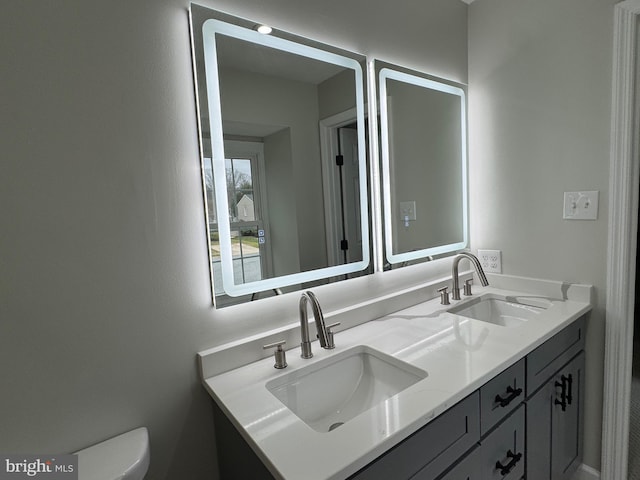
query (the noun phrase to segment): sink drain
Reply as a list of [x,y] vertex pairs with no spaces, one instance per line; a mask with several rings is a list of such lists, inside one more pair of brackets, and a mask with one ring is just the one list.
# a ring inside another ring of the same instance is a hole
[[335,429],[344,424],[344,422],[336,422],[330,426],[328,430],[329,432]]

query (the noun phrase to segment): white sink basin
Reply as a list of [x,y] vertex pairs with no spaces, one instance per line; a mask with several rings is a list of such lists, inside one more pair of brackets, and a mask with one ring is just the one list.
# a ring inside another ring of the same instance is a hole
[[329,432],[363,412],[383,402],[428,376],[427,372],[366,346],[357,346],[313,364],[296,370],[268,382],[266,386],[268,390],[305,423],[318,432]]
[[485,296],[464,303],[448,310],[450,313],[506,327],[516,327],[530,320],[537,318],[547,308],[542,306],[536,306],[491,296]]

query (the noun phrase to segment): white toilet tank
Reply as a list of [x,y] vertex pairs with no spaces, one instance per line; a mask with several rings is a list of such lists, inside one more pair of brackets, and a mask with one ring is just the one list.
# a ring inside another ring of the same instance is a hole
[[120,435],[77,452],[78,458],[78,468],[79,480],[142,480],[147,472],[150,459],[150,452],[148,430],[142,427]]

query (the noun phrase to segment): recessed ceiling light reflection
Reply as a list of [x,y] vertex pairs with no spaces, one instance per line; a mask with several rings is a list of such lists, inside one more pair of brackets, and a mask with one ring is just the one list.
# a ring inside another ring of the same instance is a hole
[[260,25],[256,25],[255,30],[260,33],[266,35],[267,35],[271,34],[272,30],[272,28],[271,27],[267,25],[262,24]]

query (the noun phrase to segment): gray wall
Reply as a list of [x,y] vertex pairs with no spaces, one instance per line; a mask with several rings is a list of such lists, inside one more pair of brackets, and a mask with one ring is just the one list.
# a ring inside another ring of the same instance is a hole
[[[325,80],[318,85],[318,98],[319,118],[324,119],[328,117],[342,113],[350,109],[356,109],[355,76],[354,71],[346,69],[339,73]],[[363,83],[365,102],[367,94],[366,89],[366,65],[362,65]]]
[[[0,50],[2,89],[0,116],[0,219],[3,227],[0,237],[0,452],[69,452],[143,424],[151,431],[152,459],[149,479],[216,479],[211,403],[197,377],[195,355],[198,351],[295,320],[297,295],[216,311],[211,305],[188,25],[185,0],[59,0],[55,2],[24,0],[0,2]],[[377,2],[375,9],[370,0],[339,1],[283,0],[224,0],[202,3],[357,51],[459,81],[467,81],[467,5],[453,0]],[[425,275],[411,276],[409,270],[350,281],[350,288],[316,290],[328,310],[391,290]]]
[[[585,429],[585,463],[598,469],[600,464],[602,393],[605,307],[609,145],[613,10],[614,0],[538,0],[534,2],[515,2],[511,0],[478,0],[469,7],[469,35],[471,236],[473,248],[496,248],[502,250],[504,273],[593,284],[596,288],[596,306],[591,316],[587,335]],[[599,216],[597,221],[566,221],[562,219],[563,191],[600,190]]]
[[265,163],[266,182],[269,187],[267,191],[267,202],[269,206],[269,217],[270,235],[268,248],[271,248],[271,255],[267,255],[267,260],[271,259],[273,263],[273,275],[279,275],[300,272],[300,257],[292,253],[298,252],[298,237],[290,232],[297,227],[295,225],[297,202],[291,202],[292,171],[291,166],[293,161],[291,151],[291,128],[286,128],[263,139],[265,158],[277,160]]

